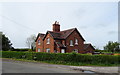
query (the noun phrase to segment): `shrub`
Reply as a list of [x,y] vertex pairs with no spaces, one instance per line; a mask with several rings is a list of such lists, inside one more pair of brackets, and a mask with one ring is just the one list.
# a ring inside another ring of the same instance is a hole
[[34,52],[24,52],[8,51],[2,51],[2,57],[5,58],[9,58],[24,59],[30,60],[45,61],[54,63],[65,64],[79,65],[82,64],[108,64],[106,65],[115,64],[120,64],[120,59],[117,58],[120,58],[120,55],[95,55],[85,54],[69,53],[50,53]]
[[7,58],[14,58],[18,59],[22,58],[22,55],[24,55],[24,52],[20,52],[12,51],[2,51],[2,57]]
[[29,60],[33,60],[34,57],[33,56],[34,53],[32,52],[25,52],[25,59]]
[[20,51],[24,52],[25,51],[29,51],[29,49],[28,48],[24,48],[22,49],[14,49],[11,51]]

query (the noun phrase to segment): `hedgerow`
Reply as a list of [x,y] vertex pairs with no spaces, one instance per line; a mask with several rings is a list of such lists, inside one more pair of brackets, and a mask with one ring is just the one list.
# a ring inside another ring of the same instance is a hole
[[2,57],[5,58],[10,58],[23,59],[32,60],[41,61],[45,61],[54,63],[65,64],[70,64],[68,65],[72,64],[74,65],[89,64],[108,64],[106,65],[113,64],[120,64],[120,55],[92,55],[84,54],[68,53],[50,53],[34,52],[25,52],[9,51],[2,51]]

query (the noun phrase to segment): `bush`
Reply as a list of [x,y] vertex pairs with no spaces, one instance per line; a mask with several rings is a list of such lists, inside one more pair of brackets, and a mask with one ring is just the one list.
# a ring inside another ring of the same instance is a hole
[[25,53],[23,52],[9,51],[2,51],[2,57],[5,58],[12,58],[21,59],[22,57]]
[[29,49],[28,48],[24,48],[22,49],[14,49],[11,51],[20,51],[24,52],[25,51],[29,51]]
[[30,60],[45,61],[55,63],[63,64],[67,64],[71,65],[70,64],[74,65],[87,64],[104,64],[108,65],[113,64],[120,64],[120,59],[117,58],[120,58],[120,55],[95,55],[85,54],[69,53],[49,53],[33,52],[24,52],[8,51],[2,51],[2,57],[5,58],[9,58],[24,59]]

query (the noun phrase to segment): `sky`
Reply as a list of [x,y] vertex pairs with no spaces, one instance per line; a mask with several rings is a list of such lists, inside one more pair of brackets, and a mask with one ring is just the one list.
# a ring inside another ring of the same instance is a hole
[[4,3],[0,3],[0,11],[1,9],[0,16],[0,30],[10,39],[13,44],[13,47],[18,48],[23,48],[27,47],[26,43],[26,39],[31,35],[34,34],[37,36],[38,33],[46,33],[47,30],[52,30],[52,24],[56,21],[60,22],[61,30],[64,30],[74,28],[76,27],[85,40],[86,40],[85,43],[90,43],[94,46],[96,46],[96,48],[103,49],[103,45],[104,47],[108,42],[109,41],[118,41],[118,2],[6,2]]

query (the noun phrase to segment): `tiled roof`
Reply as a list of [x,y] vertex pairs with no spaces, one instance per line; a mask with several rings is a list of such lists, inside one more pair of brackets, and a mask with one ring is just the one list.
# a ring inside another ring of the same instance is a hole
[[55,42],[58,47],[67,47],[59,42]]
[[46,34],[39,33],[36,39],[37,40],[39,36],[42,37],[43,41],[44,39],[48,33],[56,40],[56,39],[60,40],[64,40],[75,30],[77,30],[77,31],[81,38],[85,41],[84,39],[79,32],[78,32],[77,28],[74,28],[70,29],[58,32],[49,31],[48,30]]
[[[79,31],[76,29],[78,28],[74,28],[70,29],[58,32],[48,31],[49,35],[50,33],[54,39],[65,39],[75,30]],[[78,33],[83,40],[86,41],[84,39],[79,32]]]
[[63,35],[59,32],[48,31],[49,35],[50,33],[54,39],[63,39],[65,38],[61,37]]
[[39,36],[42,38],[46,35],[42,33],[38,33],[38,35],[35,41],[36,42]]
[[60,36],[65,38],[65,39],[77,28],[71,28],[73,29],[69,29],[67,30],[61,31],[62,36]]
[[58,32],[48,31],[48,33],[50,33],[53,37],[55,39],[66,39],[75,29],[76,28],[71,28],[73,29],[70,29]]
[[39,33],[38,35],[42,38],[43,38],[45,34]]
[[84,44],[84,50],[86,50],[90,45],[94,50],[94,47],[90,44]]
[[84,44],[84,49],[87,49],[90,45],[91,44]]

